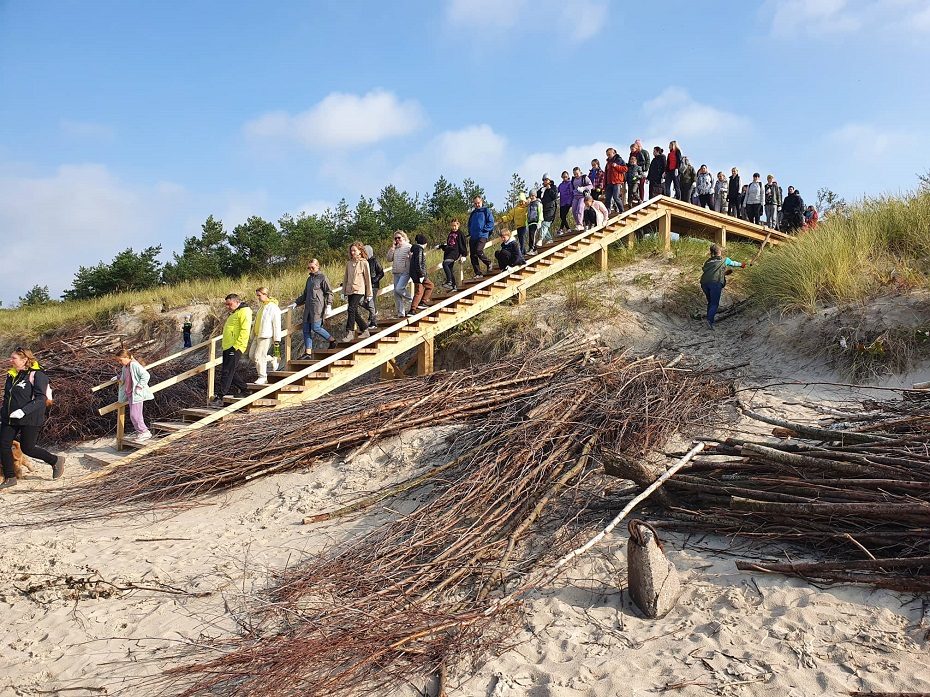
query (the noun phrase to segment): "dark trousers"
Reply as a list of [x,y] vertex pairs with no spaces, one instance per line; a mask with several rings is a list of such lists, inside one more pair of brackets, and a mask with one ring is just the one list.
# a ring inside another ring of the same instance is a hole
[[649,195],[650,199],[663,194],[664,193],[661,181],[659,182],[649,181]]
[[192,338],[190,332],[183,332],[183,347],[188,348],[192,347]]
[[531,250],[535,250],[537,245],[538,237],[538,223],[529,223],[527,227],[527,234],[528,248]]
[[507,250],[497,250],[494,254],[500,269],[503,270],[508,266],[512,266],[516,265],[515,259],[513,254]]
[[641,178],[638,183],[638,187],[639,199],[641,203],[645,195],[645,188],[646,180],[643,178]]
[[702,283],[701,287],[707,299],[707,320],[709,325],[713,326],[720,302],[722,292],[724,285],[718,281],[711,283]]
[[705,207],[711,210],[715,209],[714,208],[714,196],[712,192],[707,194],[699,194],[699,202],[701,207]]
[[559,211],[560,217],[560,230],[565,230],[569,228],[567,217],[568,214],[571,209],[571,203],[566,205],[560,205]]
[[364,299],[364,294],[350,294],[348,297],[347,320],[346,331],[351,332],[355,326],[360,333],[366,331],[367,325],[362,319],[358,311],[360,306]]
[[729,199],[727,211],[728,215],[735,217],[739,217],[739,206],[738,195],[735,197],[730,197]]
[[621,194],[621,184],[606,184],[606,196],[605,205],[609,213],[611,212],[613,203],[615,202],[618,212],[622,213],[625,209]]
[[594,227],[597,223],[597,216],[596,211],[592,208],[586,208],[584,212],[583,219],[583,224],[585,228]]
[[457,286],[453,270],[454,265],[457,259],[444,258],[442,262],[442,268],[446,279],[446,283],[454,287]]
[[0,459],[4,478],[11,478],[16,476],[14,466],[12,448],[13,441],[18,439],[22,453],[31,458],[40,460],[52,466],[58,463],[58,457],[37,446],[36,442],[41,426],[13,425],[7,424],[0,427]]
[[518,241],[521,252],[525,254],[526,250],[526,246],[527,226],[518,227],[517,231]]
[[628,203],[631,208],[637,205],[642,202],[641,196],[639,189],[637,185],[633,183],[628,183],[627,187]]
[[220,392],[217,396],[221,398],[230,392],[230,387],[235,387],[238,394],[247,393],[247,385],[237,373],[242,351],[234,348],[230,348],[223,351],[222,356],[221,381],[221,388]]
[[368,327],[373,328],[377,326],[377,299],[379,290],[379,286],[372,285],[372,297],[370,302],[365,298],[361,303],[361,307],[369,313]]
[[760,204],[746,204],[746,211],[748,220],[759,226],[762,212],[763,204],[759,203]]
[[488,241],[487,237],[476,239],[469,239],[470,259],[475,274],[481,274],[479,262],[483,263],[489,271],[491,267],[491,260],[484,254],[484,249]]
[[675,189],[675,194],[674,198],[684,200],[682,190],[680,175],[672,171],[667,171],[665,175],[665,196],[672,196],[671,191],[673,184]]

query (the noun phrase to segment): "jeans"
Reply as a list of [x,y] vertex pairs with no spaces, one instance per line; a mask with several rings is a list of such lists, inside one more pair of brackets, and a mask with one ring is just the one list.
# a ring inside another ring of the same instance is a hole
[[529,223],[527,228],[528,234],[528,246],[529,250],[535,251],[537,245],[538,239],[538,234],[537,234],[539,225],[536,223]]
[[539,242],[541,244],[548,242],[553,242],[553,237],[551,231],[551,226],[553,221],[544,220],[541,225],[540,231]]
[[470,259],[475,275],[482,273],[479,265],[479,261],[485,265],[488,271],[490,271],[491,265],[491,260],[484,254],[484,249],[488,241],[487,237],[476,239],[469,239]]
[[682,200],[686,200],[683,197],[681,182],[677,169],[673,171],[667,171],[665,175],[665,196],[672,196],[671,191],[673,184],[675,189],[675,198]]
[[247,393],[247,385],[237,372],[242,352],[235,348],[229,348],[222,351],[221,387],[220,392],[217,396],[220,398],[229,393],[231,387],[235,387],[238,394]]
[[363,294],[350,294],[348,297],[347,320],[346,331],[351,332],[356,325],[360,334],[367,330],[367,324],[363,321],[358,312],[359,307],[365,297]]
[[407,292],[407,286],[410,281],[410,277],[409,273],[399,273],[394,276],[394,297],[396,313],[398,317],[403,317],[407,315],[406,303],[412,300],[412,296]]
[[52,466],[58,463],[58,457],[37,446],[36,442],[41,426],[18,425],[6,424],[0,427],[0,459],[4,478],[11,478],[16,476],[13,459],[12,444],[14,440],[18,440],[23,454],[34,459],[39,459]]
[[702,208],[706,207],[711,210],[715,209],[714,208],[713,199],[714,197],[712,192],[707,194],[699,194],[699,203]]
[[560,230],[566,230],[569,228],[567,220],[567,215],[571,208],[571,203],[566,205],[561,205],[559,210],[560,214],[560,224],[561,222]]
[[188,348],[192,347],[192,340],[190,332],[183,332],[183,347]]
[[446,280],[446,284],[455,287],[457,286],[454,273],[454,265],[457,259],[450,259],[444,258],[442,262],[442,269]]
[[640,196],[638,185],[631,183],[627,185],[628,195],[628,204],[631,208],[642,203],[641,194]]
[[305,321],[302,326],[302,330],[305,348],[308,353],[312,350],[312,338],[314,333],[315,333],[322,337],[324,340],[329,341],[332,339],[331,335],[327,332],[323,326],[322,321],[318,322],[313,322]]
[[765,208],[766,225],[770,228],[775,229],[777,228],[777,206],[773,204],[766,204],[764,208]]
[[702,283],[701,287],[707,299],[707,321],[710,327],[714,326],[715,317],[719,307],[722,292],[724,285],[719,282],[714,282],[710,283]]
[[621,184],[607,184],[605,191],[605,205],[608,211],[608,215],[612,210],[612,204],[616,202],[617,211],[621,213],[625,210],[621,192]]
[[526,246],[527,226],[518,227],[517,231],[518,241],[521,253],[525,254],[527,248]]

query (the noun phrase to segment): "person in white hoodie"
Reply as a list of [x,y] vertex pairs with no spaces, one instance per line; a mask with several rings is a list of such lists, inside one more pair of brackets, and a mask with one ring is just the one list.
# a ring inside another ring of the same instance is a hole
[[393,237],[393,244],[389,249],[386,256],[387,260],[392,264],[391,268],[393,277],[396,314],[398,318],[406,317],[408,304],[414,297],[406,290],[411,279],[410,274],[410,262],[411,246],[407,234],[401,230],[396,230]]
[[279,367],[277,357],[268,354],[270,348],[278,346],[282,335],[281,322],[281,312],[277,300],[271,296],[268,288],[263,286],[256,289],[256,295],[260,303],[252,327],[252,339],[249,351],[249,356],[253,361],[258,373],[255,383],[263,385],[268,383],[267,369],[270,362],[274,371]]
[[747,218],[747,220],[759,226],[763,208],[764,196],[764,187],[759,173],[754,173],[752,181],[748,186],[744,202]]

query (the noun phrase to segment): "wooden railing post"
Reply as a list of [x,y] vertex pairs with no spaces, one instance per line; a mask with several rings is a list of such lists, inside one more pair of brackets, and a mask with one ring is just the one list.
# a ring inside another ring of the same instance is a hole
[[664,214],[659,220],[658,236],[662,247],[662,251],[667,253],[671,251],[671,211],[666,210]]
[[431,337],[424,340],[417,349],[417,357],[416,361],[417,369],[417,375],[427,375],[432,374],[434,367],[434,339]]
[[216,353],[217,339],[220,337],[215,337],[210,341],[208,355],[208,363],[209,367],[207,371],[207,400],[209,401],[213,399],[215,394],[215,367],[213,363],[216,358]]
[[722,249],[726,247],[727,241],[727,230],[726,226],[721,226],[716,230],[715,235],[715,243]]
[[125,426],[126,410],[125,405],[120,405],[117,410],[116,446],[118,450],[122,450],[125,431]]
[[296,313],[290,309],[285,310],[287,320],[286,321],[286,325],[288,329],[287,335],[284,342],[284,348],[282,356],[282,361],[283,365],[279,365],[279,369],[283,370],[291,360],[292,352],[292,345],[293,333],[296,326],[293,320]]

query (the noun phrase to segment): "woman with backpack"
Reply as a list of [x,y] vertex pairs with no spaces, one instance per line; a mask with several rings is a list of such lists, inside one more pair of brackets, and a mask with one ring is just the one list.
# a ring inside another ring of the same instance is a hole
[[54,480],[61,477],[65,467],[65,456],[52,454],[36,445],[37,438],[45,419],[46,406],[51,402],[48,378],[31,351],[18,346],[10,355],[10,365],[4,390],[2,407],[0,411],[0,458],[4,477],[0,489],[14,486],[18,483],[13,458],[13,441],[18,440],[22,453],[34,459],[39,459],[51,466]]
[[589,177],[583,173],[579,166],[573,169],[573,176],[571,180],[571,185],[573,194],[572,205],[572,213],[575,223],[575,230],[579,231],[584,229],[584,223],[585,197],[594,188]]
[[120,349],[114,356],[114,360],[120,367],[120,371],[117,377],[118,381],[118,401],[128,403],[130,419],[137,435],[135,440],[142,441],[151,439],[152,435],[144,421],[143,414],[143,402],[151,400],[155,397],[149,388],[150,374],[132,355],[127,349]]

